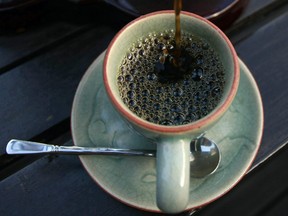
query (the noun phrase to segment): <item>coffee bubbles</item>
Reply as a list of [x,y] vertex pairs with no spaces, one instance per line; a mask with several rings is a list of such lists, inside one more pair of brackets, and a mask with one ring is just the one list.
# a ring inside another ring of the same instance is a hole
[[123,101],[133,113],[146,120],[157,124],[166,125],[181,125],[190,123],[204,117],[212,111],[218,104],[222,95],[225,81],[224,78],[224,68],[218,56],[206,41],[193,35],[184,32],[182,33],[180,49],[180,57],[176,60],[175,53],[175,34],[173,30],[161,32],[153,32],[135,42],[128,51],[122,61],[118,71],[117,78],[118,86],[121,97]]

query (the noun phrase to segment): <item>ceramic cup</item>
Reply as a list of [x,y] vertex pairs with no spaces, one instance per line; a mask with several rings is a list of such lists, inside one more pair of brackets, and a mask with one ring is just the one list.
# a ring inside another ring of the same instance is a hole
[[157,145],[157,165],[156,169],[157,173],[157,186],[156,190],[157,198],[157,205],[163,212],[170,213],[177,213],[185,210],[188,203],[189,195],[190,169],[190,144],[191,140],[207,130],[219,120],[222,115],[226,112],[233,100],[238,88],[240,74],[237,55],[231,43],[222,31],[214,25],[205,19],[194,14],[186,12],[181,12],[181,30],[195,35],[206,40],[214,49],[218,54],[220,59],[223,64],[225,72],[225,84],[222,97],[216,108],[210,113],[204,117],[192,123],[178,126],[167,126],[155,124],[145,120],[139,117],[131,111],[122,101],[117,85],[117,73],[122,60],[127,53],[130,47],[140,38],[152,32],[161,32],[175,28],[175,20],[174,11],[160,11],[142,16],[126,25],[114,38],[111,42],[107,50],[104,60],[103,71],[104,83],[108,96],[116,110],[134,128],[135,132],[141,134]]

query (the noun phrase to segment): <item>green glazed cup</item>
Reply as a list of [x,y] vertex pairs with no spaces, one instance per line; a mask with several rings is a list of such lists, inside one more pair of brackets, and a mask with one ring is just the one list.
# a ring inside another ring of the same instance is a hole
[[140,38],[152,32],[161,32],[175,28],[175,18],[174,11],[160,11],[142,16],[126,25],[114,38],[110,44],[105,55],[103,69],[104,85],[111,101],[117,112],[121,114],[134,129],[135,133],[139,133],[146,137],[157,145],[157,186],[156,190],[157,198],[157,205],[163,212],[170,213],[176,213],[184,211],[188,203],[189,197],[190,167],[190,142],[217,122],[227,110],[231,104],[236,94],[240,77],[239,65],[236,53],[230,41],[220,29],[205,19],[197,15],[186,12],[181,12],[181,30],[188,32],[206,40],[214,49],[219,55],[224,67],[225,73],[225,84],[222,97],[216,108],[206,116],[196,121],[189,124],[178,126],[167,126],[155,124],[142,119],[135,114],[122,102],[117,85],[117,73],[122,60],[127,53],[130,47]]

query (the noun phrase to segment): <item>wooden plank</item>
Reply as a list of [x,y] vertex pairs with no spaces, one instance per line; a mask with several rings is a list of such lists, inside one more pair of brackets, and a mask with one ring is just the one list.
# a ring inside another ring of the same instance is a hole
[[232,27],[225,31],[228,36],[233,43],[234,44],[236,44],[247,38],[251,35],[254,34],[255,30],[260,28],[285,13],[288,9],[288,5],[286,0],[277,0],[272,5],[272,3],[253,14],[253,16],[249,16],[244,19],[240,22],[236,22]]
[[0,194],[5,194],[8,196],[0,196],[0,211],[1,215],[17,216],[19,215],[60,215],[62,216],[83,215],[87,216],[92,215],[103,215],[107,216],[118,215],[140,215],[138,216],[159,215],[140,211],[136,209],[126,206],[110,196],[99,187],[95,183],[84,170],[77,156],[62,156],[52,157],[47,156],[37,161],[20,171],[16,174],[0,182]]
[[288,91],[286,87],[288,80],[288,76],[287,72],[288,64],[287,60],[288,56],[288,49],[287,38],[288,30],[287,26],[288,20],[288,13],[286,9],[286,12],[267,24],[254,31],[252,35],[244,40],[236,44],[236,49],[241,59],[247,64],[255,78],[261,92],[264,106],[264,132],[262,145],[257,156],[256,162],[266,157],[275,150],[288,139],[288,100],[284,99],[288,97]]
[[[91,28],[91,26],[100,25],[98,26],[107,25],[114,26],[114,28],[118,28],[130,20],[130,17],[125,15],[121,12],[116,11],[116,9],[103,3],[98,3],[86,5],[79,5],[77,6],[67,1],[50,0],[45,2],[38,8],[39,18],[25,28],[18,32],[0,34],[0,74],[8,71],[16,67],[42,53],[44,53],[62,44],[62,43],[75,37]],[[119,17],[118,19],[113,19],[112,16]],[[1,15],[0,19],[3,18]]]
[[19,64],[19,60],[24,61],[21,60],[35,52],[40,50],[45,48],[43,47],[51,46],[55,40],[60,40],[67,37],[82,31],[86,29],[82,26],[77,26],[72,24],[60,22],[58,23],[53,23],[34,29],[30,31],[20,33],[12,36],[10,35],[0,35],[0,73],[5,72],[14,66]]
[[1,88],[0,97],[2,100],[0,104],[0,125],[1,131],[6,131],[0,135],[0,153],[4,153],[7,141],[12,138],[29,139],[44,131],[48,128],[67,118],[69,118],[73,99],[75,91],[82,76],[88,67],[93,61],[107,46],[111,39],[115,35],[115,30],[108,27],[100,26],[74,39],[63,44],[56,49],[39,56],[28,62],[0,76],[0,82]]
[[[33,162],[44,156],[39,154],[31,155],[13,155],[3,154],[1,155],[0,156],[0,181],[4,179],[22,169],[26,166],[27,166]],[[48,143],[59,145],[66,145],[64,144],[70,140],[71,140],[70,123],[70,118],[69,118],[57,124],[40,134],[36,136],[31,139],[33,141],[39,142]]]
[[269,5],[273,4],[274,3],[283,0],[249,0],[248,4],[243,12],[237,20],[236,23],[237,23],[250,16],[256,13]]
[[[38,13],[33,19],[28,21],[31,23],[26,23],[24,27],[19,26],[20,29],[13,31],[2,26],[0,33],[0,72],[4,71],[4,69],[13,63],[38,50],[43,49],[43,47],[51,45],[53,42],[69,35],[74,34],[82,29],[86,24],[74,22],[75,20],[68,21],[67,19],[63,19],[63,15],[69,15],[73,9],[70,5],[62,1],[57,3],[53,0],[51,1],[46,1],[34,8],[30,8],[21,10],[21,15],[25,20],[25,14],[28,18],[31,13]],[[0,14],[1,21],[5,20],[9,22],[17,27],[17,23],[13,23],[13,17],[17,17],[17,10],[12,10]]]

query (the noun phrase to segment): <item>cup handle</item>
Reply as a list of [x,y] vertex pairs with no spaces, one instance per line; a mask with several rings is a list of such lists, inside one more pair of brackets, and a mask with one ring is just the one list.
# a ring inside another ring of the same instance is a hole
[[164,140],[157,144],[157,205],[163,212],[170,213],[178,213],[184,211],[188,203],[189,199],[190,168],[190,146],[188,141],[174,138],[168,140]]

